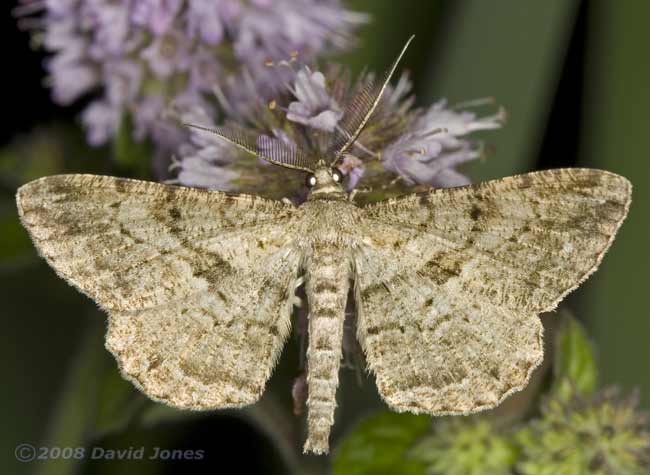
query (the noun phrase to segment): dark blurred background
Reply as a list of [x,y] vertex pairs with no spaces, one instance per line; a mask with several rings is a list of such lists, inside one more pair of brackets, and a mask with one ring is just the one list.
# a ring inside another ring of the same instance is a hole
[[[354,0],[347,4],[372,14],[373,22],[361,30],[360,47],[343,58],[355,69],[383,69],[412,32],[417,37],[402,66],[411,69],[419,105],[426,105],[444,96],[452,103],[491,96],[509,112],[506,127],[483,135],[495,153],[466,169],[474,181],[550,167],[579,166],[607,169],[628,177],[635,187],[630,215],[600,269],[565,303],[586,326],[596,345],[603,384],[615,383],[626,389],[640,388],[643,407],[650,407],[650,317],[647,303],[650,232],[647,217],[650,210],[650,157],[648,151],[650,100],[650,64],[648,60],[650,3],[564,0],[487,2],[483,1]],[[104,318],[93,303],[63,282],[37,255],[17,220],[13,195],[17,186],[39,176],[60,172],[107,172],[109,148],[89,150],[76,121],[83,104],[63,108],[53,105],[43,84],[42,54],[30,49],[28,34],[19,31],[7,6],[1,24],[5,59],[1,91],[4,125],[0,130],[0,280],[2,327],[0,338],[3,385],[0,401],[2,415],[0,472],[5,473],[175,473],[188,468],[198,473],[287,473],[301,463],[306,471],[320,472],[328,463],[325,457],[297,461],[292,444],[302,440],[302,419],[282,416],[290,411],[292,378],[296,376],[297,343],[292,339],[261,403],[245,411],[208,415],[176,412],[150,403],[119,378],[115,363],[103,347]],[[163,447],[206,451],[202,461],[156,463],[72,461],[18,463],[13,448],[24,442],[37,446]],[[360,386],[353,371],[343,370],[334,441],[366,414],[381,406],[372,380],[365,378]]]

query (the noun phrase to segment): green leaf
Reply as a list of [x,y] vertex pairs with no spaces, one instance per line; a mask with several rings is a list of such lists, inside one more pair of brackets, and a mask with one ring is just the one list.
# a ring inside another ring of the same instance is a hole
[[0,236],[2,236],[2,246],[0,246],[0,261],[5,262],[5,260],[33,254],[33,248],[25,230],[21,227],[13,201],[9,204],[2,200],[0,203]]
[[408,458],[407,453],[419,437],[425,434],[431,428],[431,418],[427,416],[408,414],[399,414],[385,411],[372,416],[364,421],[346,437],[337,449],[334,456],[333,473],[337,475],[363,475],[367,474],[378,475],[388,474],[413,475],[426,474],[426,465],[420,461]]
[[[103,436],[110,433],[119,432],[127,428],[151,403],[144,395],[135,389],[131,383],[122,378],[112,358],[110,363],[101,376],[98,383],[97,400],[95,419],[93,430],[95,437]],[[102,345],[101,350],[105,351]]]
[[493,97],[508,113],[508,124],[501,130],[481,133],[489,145],[496,147],[496,155],[484,161],[476,161],[468,166],[472,177],[478,180],[498,178],[516,173],[527,172],[533,168],[546,127],[546,122],[565,58],[579,2],[572,0],[549,0],[541,2],[525,2],[511,0],[498,2],[482,1],[449,2],[453,8],[441,30],[430,58],[429,78],[424,82],[428,90],[418,98],[422,104],[441,98],[447,98],[451,104],[479,98]]
[[555,344],[554,379],[552,393],[563,400],[567,400],[577,393],[581,395],[591,395],[596,388],[597,380],[597,369],[593,347],[585,332],[584,327],[568,312],[563,313],[561,326],[557,335]]
[[650,358],[648,304],[648,280],[644,273],[650,266],[650,253],[647,246],[650,241],[650,161],[648,157],[648,116],[650,109],[650,61],[639,59],[647,56],[648,32],[648,19],[650,15],[650,2],[592,2],[588,7],[585,53],[586,61],[582,98],[580,158],[578,165],[607,170],[621,174],[631,181],[633,188],[630,212],[598,270],[585,284],[577,297],[585,322],[603,357],[598,363],[603,384],[615,384],[625,388],[639,388],[643,407],[650,407],[650,373],[646,366]]
[[[67,375],[65,385],[50,421],[50,429],[44,446],[73,447],[83,447],[93,431],[93,422],[95,411],[96,392],[98,388],[99,375],[105,372],[107,361],[106,353],[101,342],[105,330],[98,315],[89,315],[89,329]],[[73,473],[82,460],[72,458],[59,458],[40,465],[37,473],[44,475],[53,475]]]
[[408,54],[399,69],[407,68],[416,77],[426,70],[433,40],[444,6],[440,0],[395,2],[394,0],[348,0],[345,5],[352,10],[369,13],[372,21],[360,28],[358,35],[359,40],[354,49],[343,55],[346,64],[351,67],[355,75],[366,69],[378,72],[382,71],[390,65],[402,46],[411,35],[415,35],[416,39],[409,48]]

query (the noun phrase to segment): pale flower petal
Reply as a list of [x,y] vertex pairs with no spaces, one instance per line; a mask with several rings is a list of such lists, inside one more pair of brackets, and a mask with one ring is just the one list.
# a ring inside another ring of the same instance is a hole
[[294,95],[298,100],[290,103],[288,110],[287,119],[313,128],[330,132],[334,131],[339,121],[343,116],[343,112],[336,102],[329,94],[326,89],[324,75],[320,72],[311,72],[307,67],[297,72],[294,84]]

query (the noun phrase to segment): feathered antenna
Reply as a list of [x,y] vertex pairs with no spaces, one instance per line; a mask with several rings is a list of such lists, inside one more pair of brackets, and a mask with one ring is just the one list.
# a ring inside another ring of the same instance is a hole
[[383,93],[386,88],[400,61],[414,37],[413,34],[407,41],[400,53],[389,69],[384,73],[379,82],[373,79],[368,80],[354,96],[346,108],[344,114],[335,131],[333,141],[329,147],[326,155],[334,158],[331,165],[333,166],[342,158],[344,154],[355,141],[363,130],[369,119],[379,103]]
[[242,128],[228,127],[214,127],[210,128],[186,123],[185,126],[212,133],[227,142],[250,154],[267,161],[273,164],[287,168],[310,172],[314,172],[314,165],[301,151],[294,147],[291,147],[285,144],[280,140],[264,135],[258,135]]

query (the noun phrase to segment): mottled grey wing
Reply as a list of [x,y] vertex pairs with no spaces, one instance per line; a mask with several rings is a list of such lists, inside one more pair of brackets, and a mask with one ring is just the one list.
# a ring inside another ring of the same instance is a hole
[[359,315],[358,334],[370,368],[376,375],[380,394],[396,409],[435,414],[468,413],[496,406],[508,395],[523,388],[542,357],[542,328],[537,314],[554,309],[561,299],[596,269],[626,215],[630,203],[631,185],[625,178],[607,172],[585,169],[564,169],[532,173],[465,187],[435,190],[366,206],[366,219],[362,226],[365,241],[358,247],[356,260],[357,302]]
[[261,394],[290,329],[290,312],[300,257],[292,247],[292,205],[243,195],[234,195],[103,176],[81,175],[62,175],[39,179],[20,188],[17,195],[18,212],[39,251],[58,274],[97,302],[110,315],[106,344],[117,360],[123,374],[150,397],[179,407],[200,409],[239,406],[255,402]]

